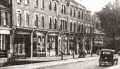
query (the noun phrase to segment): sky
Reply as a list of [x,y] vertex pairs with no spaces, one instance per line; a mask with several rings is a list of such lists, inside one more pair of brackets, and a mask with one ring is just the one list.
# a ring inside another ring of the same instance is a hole
[[92,11],[93,13],[101,10],[108,2],[112,1],[113,0],[75,0],[85,6],[88,10]]

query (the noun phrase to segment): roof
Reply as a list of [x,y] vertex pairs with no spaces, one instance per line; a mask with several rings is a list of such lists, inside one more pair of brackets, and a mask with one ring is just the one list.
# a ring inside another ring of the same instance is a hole
[[86,9],[86,7],[79,3],[74,0],[70,0],[71,5],[74,5],[80,8],[85,9]]
[[115,52],[115,50],[111,49],[103,49],[100,51],[106,51],[111,52]]

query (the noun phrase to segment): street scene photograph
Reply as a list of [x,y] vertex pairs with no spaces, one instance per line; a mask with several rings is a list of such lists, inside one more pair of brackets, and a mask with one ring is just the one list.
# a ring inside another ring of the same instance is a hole
[[120,0],[0,0],[0,69],[120,69]]

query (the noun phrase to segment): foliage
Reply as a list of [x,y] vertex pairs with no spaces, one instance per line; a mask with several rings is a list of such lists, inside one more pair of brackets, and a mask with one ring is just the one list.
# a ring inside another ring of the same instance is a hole
[[115,44],[118,44],[120,40],[117,38],[120,37],[120,30],[119,32],[120,28],[120,8],[118,7],[114,7],[114,5],[108,5],[110,4],[106,5],[107,6],[100,11],[96,13],[100,19],[101,21],[101,27],[103,28],[106,35],[105,36],[105,40],[106,46],[108,46],[110,48],[115,48],[115,49],[119,47]]

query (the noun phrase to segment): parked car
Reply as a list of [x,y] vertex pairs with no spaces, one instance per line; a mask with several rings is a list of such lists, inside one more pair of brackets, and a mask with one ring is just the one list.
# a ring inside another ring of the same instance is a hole
[[100,53],[99,64],[99,66],[111,64],[110,65],[118,64],[118,54],[115,53],[115,50],[107,49],[102,49]]

